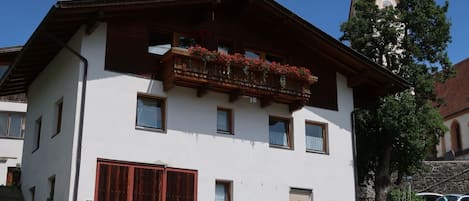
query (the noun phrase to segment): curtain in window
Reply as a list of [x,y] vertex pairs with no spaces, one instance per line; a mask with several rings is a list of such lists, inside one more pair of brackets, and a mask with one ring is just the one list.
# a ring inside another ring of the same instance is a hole
[[23,131],[23,114],[17,113],[11,113],[10,120],[10,129],[9,134],[11,137],[15,137],[19,138],[22,137]]
[[99,171],[98,197],[98,201],[127,201],[128,174],[128,167],[122,166],[111,165],[101,164]]
[[324,151],[323,127],[317,125],[313,125],[307,124],[306,127],[306,148],[310,150],[323,151]]
[[218,110],[217,113],[217,130],[222,131],[229,131],[229,124],[228,119],[229,119],[228,115],[229,115],[227,111],[223,110]]
[[272,120],[270,120],[269,123],[269,132],[270,144],[276,145],[287,146],[288,146],[288,138],[287,134],[288,126],[286,121]]
[[152,128],[156,128],[161,129],[162,127],[162,105],[160,101],[152,99],[139,98],[138,100],[137,107],[137,126],[140,126]]
[[194,190],[195,188],[194,183],[195,179],[193,174],[188,173],[168,171],[167,176],[167,184],[166,201],[194,201],[195,199]]
[[8,113],[3,112],[1,113],[0,114],[0,136],[8,136]]
[[215,201],[228,201],[228,199],[226,197],[227,193],[226,192],[227,188],[226,190],[226,185],[221,183],[218,183],[216,184]]
[[163,172],[162,170],[135,168],[134,179],[133,197],[133,201],[161,201],[162,197],[162,183],[163,181],[162,176]]

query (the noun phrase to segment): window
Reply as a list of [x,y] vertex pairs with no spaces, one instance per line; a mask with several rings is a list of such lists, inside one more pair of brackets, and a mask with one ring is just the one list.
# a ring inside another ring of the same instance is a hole
[[268,54],[265,55],[265,60],[270,63],[274,62],[279,63],[283,63],[284,61],[284,59],[282,57]]
[[245,49],[245,57],[255,59],[260,59],[270,63],[274,62],[279,63],[284,63],[285,61],[285,59],[281,56],[264,52],[247,49],[246,51]]
[[269,117],[269,141],[271,146],[278,147],[292,148],[292,139],[290,128],[290,119],[285,118],[273,117]]
[[0,137],[15,138],[22,138],[24,137],[25,125],[25,115],[24,113],[14,112],[0,112]]
[[233,125],[232,110],[223,108],[217,108],[217,132],[220,133],[229,134],[233,134]]
[[20,172],[21,174],[20,168],[16,167],[8,167],[7,174],[6,186],[19,186],[20,182]]
[[292,188],[290,190],[290,201],[312,201],[312,190],[308,189],[304,189]]
[[231,47],[233,47],[232,43],[231,43],[224,41],[218,41],[218,52],[226,54],[232,54],[233,52],[233,48]]
[[31,187],[29,190],[31,197],[31,201],[35,201],[35,187]]
[[174,36],[174,46],[177,47],[184,48],[186,49],[190,47],[195,46],[198,44],[199,40],[196,38],[195,37],[184,34],[179,33],[175,33]]
[[55,188],[55,175],[49,178],[49,196],[47,200],[48,201],[52,201],[54,200]]
[[171,42],[172,44],[173,37],[172,39],[172,34],[168,33],[159,33],[155,32],[157,33],[150,33],[149,39],[148,52],[151,54],[159,55],[163,55],[171,49],[172,45]]
[[56,123],[55,128],[56,130],[54,135],[53,136],[57,135],[61,131],[62,119],[63,103],[63,99],[62,98],[55,104],[56,118]]
[[315,122],[308,122],[307,120],[305,128],[306,137],[305,135],[306,146],[307,151],[323,153],[327,153],[327,124]]
[[452,150],[455,152],[463,151],[462,150],[461,134],[460,129],[459,122],[455,121],[454,121],[451,126],[451,138]]
[[142,164],[123,163],[103,161],[98,161],[97,183],[95,200],[100,201],[126,201],[130,200],[137,201],[149,201],[147,200],[159,201],[163,200],[170,201],[196,201],[196,195],[197,171],[169,168],[162,166]]
[[136,126],[139,128],[147,128],[159,130],[161,131],[165,129],[165,103],[164,99],[154,97],[150,97],[142,95],[139,95],[137,99],[137,111]]
[[215,201],[231,201],[231,182],[225,181],[216,181],[215,192]]
[[246,50],[245,53],[245,57],[247,58],[256,59],[260,59],[261,57],[261,53],[250,50]]
[[39,117],[35,122],[35,129],[33,139],[33,152],[39,149],[40,143],[41,130],[42,124],[42,117]]

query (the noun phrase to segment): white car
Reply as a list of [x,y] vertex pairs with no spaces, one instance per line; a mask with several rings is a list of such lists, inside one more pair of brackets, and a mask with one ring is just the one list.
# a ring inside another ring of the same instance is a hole
[[436,201],[469,201],[469,195],[452,194],[448,194],[450,195],[445,195],[442,197],[437,199]]
[[426,192],[422,192],[424,193],[417,193],[416,195],[425,199],[425,201],[435,201],[439,198],[443,197],[443,195],[442,194],[434,193]]

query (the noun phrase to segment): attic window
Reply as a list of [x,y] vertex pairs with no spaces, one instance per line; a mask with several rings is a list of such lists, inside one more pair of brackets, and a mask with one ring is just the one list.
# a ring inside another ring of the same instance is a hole
[[261,53],[254,51],[250,50],[246,50],[245,52],[245,56],[246,58],[259,59],[261,58]]
[[225,41],[218,41],[218,47],[217,51],[221,53],[230,54],[234,53],[233,52],[233,47],[232,43]]
[[168,33],[150,33],[149,39],[148,52],[148,53],[158,55],[163,55],[167,52],[169,51],[169,50],[172,46],[172,34]]
[[284,59],[282,57],[268,54],[266,54],[265,59],[266,61],[270,63],[274,62],[279,63],[283,63],[284,61]]
[[256,59],[260,59],[270,63],[274,62],[277,63],[284,63],[285,59],[281,56],[260,51],[259,51],[247,49],[246,48],[244,56],[248,58]]
[[174,45],[175,47],[186,48],[192,47],[197,45],[199,41],[195,38],[191,36],[178,33],[175,33],[174,36]]

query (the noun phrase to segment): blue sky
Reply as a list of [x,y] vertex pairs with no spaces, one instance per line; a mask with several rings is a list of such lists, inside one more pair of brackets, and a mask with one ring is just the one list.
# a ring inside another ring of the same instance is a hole
[[[22,45],[25,43],[56,0],[2,0],[0,8],[1,17],[0,18],[0,47]],[[350,6],[350,0],[278,0],[278,2],[319,28],[337,39],[341,36],[340,28],[340,24],[347,20]],[[450,58],[454,64],[464,59],[469,57],[469,41],[466,37],[469,33],[469,15],[467,12],[469,5],[469,0],[450,0],[450,6],[448,15],[452,23],[451,33],[453,40],[448,49]],[[441,3],[444,0],[436,0]]]

